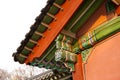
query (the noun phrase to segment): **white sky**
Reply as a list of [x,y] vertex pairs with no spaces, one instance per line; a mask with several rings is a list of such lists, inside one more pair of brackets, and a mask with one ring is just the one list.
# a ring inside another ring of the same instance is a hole
[[24,38],[25,34],[29,31],[30,27],[34,22],[34,19],[39,15],[41,10],[46,4],[46,1],[48,0],[0,0],[0,68],[10,71],[11,71],[15,68],[19,67],[20,66],[18,62],[14,62],[13,59],[12,54],[14,51],[15,53],[18,46],[19,48],[20,43]]

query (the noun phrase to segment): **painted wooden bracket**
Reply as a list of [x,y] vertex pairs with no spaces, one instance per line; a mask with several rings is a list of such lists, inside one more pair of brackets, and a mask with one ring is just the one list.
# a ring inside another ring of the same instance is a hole
[[82,61],[83,63],[87,63],[87,61],[93,48],[89,48],[91,49],[87,49],[81,52]]
[[77,54],[73,53],[72,52],[60,49],[61,50],[57,50],[55,53],[55,60],[58,62],[62,62],[66,65],[65,66],[69,68],[71,72],[74,71],[75,71],[74,65],[77,61]]

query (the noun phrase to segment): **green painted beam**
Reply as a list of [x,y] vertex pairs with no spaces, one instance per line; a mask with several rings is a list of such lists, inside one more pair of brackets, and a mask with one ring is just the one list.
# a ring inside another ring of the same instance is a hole
[[115,18],[108,21],[102,24],[93,30],[88,32],[88,33],[79,38],[78,42],[74,45],[74,49],[75,47],[78,51],[82,52],[80,51],[90,48],[96,44],[97,43],[113,35],[118,32],[120,32],[120,17],[115,17]]
[[65,30],[69,30],[74,33],[76,33],[78,30],[87,20],[98,8],[103,2],[105,0],[84,0],[83,4],[81,5],[80,6],[78,9],[71,18],[64,28]]

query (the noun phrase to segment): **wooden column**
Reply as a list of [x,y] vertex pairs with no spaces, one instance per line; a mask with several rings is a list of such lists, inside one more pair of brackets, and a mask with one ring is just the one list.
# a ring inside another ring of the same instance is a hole
[[78,60],[76,64],[75,65],[75,70],[72,74],[73,78],[73,80],[83,80],[83,76],[82,65],[82,59],[81,54],[78,54],[77,56]]

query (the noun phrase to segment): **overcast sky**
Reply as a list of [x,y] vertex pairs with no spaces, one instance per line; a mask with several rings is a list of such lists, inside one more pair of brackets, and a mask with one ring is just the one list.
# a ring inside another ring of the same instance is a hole
[[11,71],[15,68],[19,67],[20,65],[17,63],[13,61],[12,53],[15,52],[16,52],[17,47],[21,44],[20,43],[24,38],[25,34],[29,31],[30,27],[34,22],[34,19],[39,15],[41,10],[45,5],[47,0],[0,0],[0,68],[5,69],[9,71]]

